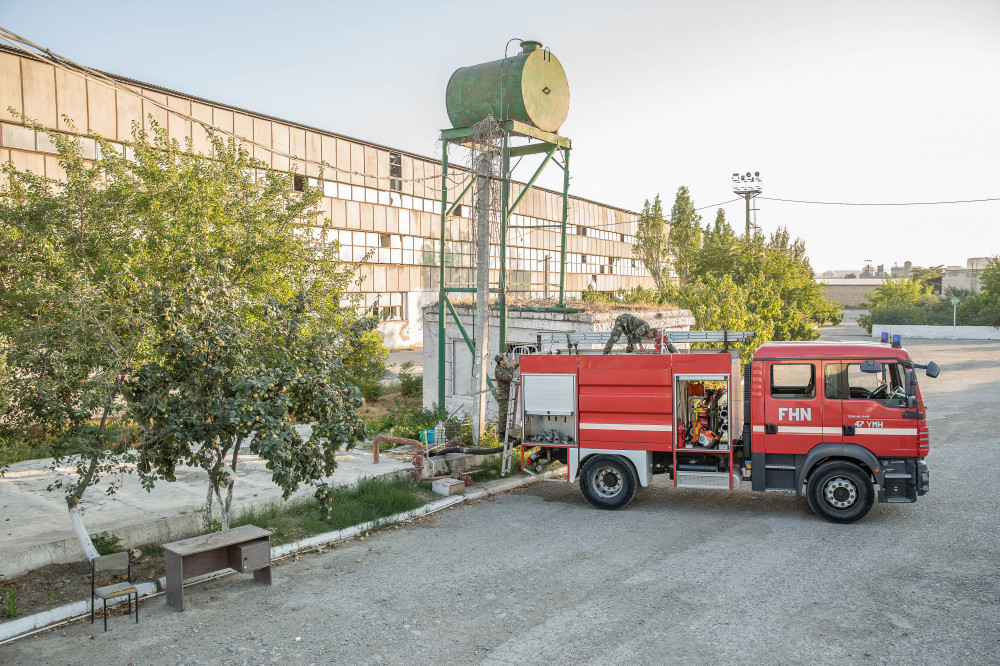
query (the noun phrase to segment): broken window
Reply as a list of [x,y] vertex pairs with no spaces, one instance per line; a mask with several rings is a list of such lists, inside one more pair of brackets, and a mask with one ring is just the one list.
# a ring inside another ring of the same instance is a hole
[[402,168],[401,153],[395,152],[389,152],[390,182],[390,191],[402,191]]

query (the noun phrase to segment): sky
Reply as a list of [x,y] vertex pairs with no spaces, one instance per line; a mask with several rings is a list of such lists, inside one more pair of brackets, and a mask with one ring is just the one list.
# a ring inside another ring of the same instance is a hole
[[[764,197],[826,202],[903,203],[1000,198],[1000,3],[996,0],[897,0],[608,1],[482,3],[474,1],[375,2],[173,1],[169,3],[19,1],[0,0],[0,25],[78,63],[212,100],[436,158],[440,130],[449,126],[444,102],[446,82],[455,69],[501,58],[510,39],[538,39],[556,55],[566,69],[571,98],[568,119],[559,132],[573,140],[571,194],[636,211],[658,193],[669,210],[679,186],[687,186],[699,208],[733,200],[731,174],[760,171]],[[965,265],[967,258],[1000,254],[1000,201],[946,205],[848,206],[793,203],[758,199],[756,222],[766,234],[782,226],[804,241],[814,270],[860,269],[863,264]],[[744,229],[746,204],[740,199],[722,207],[735,228]],[[539,184],[561,190],[561,171],[552,167]],[[513,176],[527,181],[531,167],[523,164]],[[713,206],[701,211],[707,223],[716,217]]]

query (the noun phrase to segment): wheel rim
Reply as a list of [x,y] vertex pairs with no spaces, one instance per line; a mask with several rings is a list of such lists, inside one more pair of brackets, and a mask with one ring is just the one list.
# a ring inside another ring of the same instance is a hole
[[826,504],[835,509],[842,510],[850,508],[857,502],[859,493],[857,485],[850,478],[842,476],[835,476],[826,481],[823,488],[823,496]]
[[621,492],[624,483],[624,479],[620,471],[612,467],[605,467],[598,470],[594,477],[594,488],[599,495],[605,498],[610,498],[615,496]]

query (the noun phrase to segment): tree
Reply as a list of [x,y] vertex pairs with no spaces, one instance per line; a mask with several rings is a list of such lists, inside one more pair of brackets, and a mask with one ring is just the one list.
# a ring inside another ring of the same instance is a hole
[[857,277],[858,277],[856,273],[850,272],[852,273],[848,273],[845,275],[845,279],[857,279]]
[[670,225],[667,245],[668,251],[672,258],[674,268],[681,284],[686,283],[691,276],[702,241],[701,216],[697,214],[688,190],[685,186],[681,186],[678,190],[671,212]]
[[[742,349],[750,353],[765,340],[810,340],[818,338],[816,324],[840,321],[842,316],[837,306],[825,298],[821,286],[816,282],[801,239],[792,240],[787,230],[780,229],[769,237],[757,233],[750,238],[738,237],[726,220],[723,212],[719,211],[712,226],[704,230],[701,247],[693,253],[689,280],[679,287],[667,290],[664,298],[693,312],[699,329],[755,330],[757,337]],[[688,198],[685,205],[694,209]]]
[[[228,530],[240,451],[246,448],[265,460],[285,499],[304,482],[317,485],[317,497],[328,512],[329,488],[323,480],[336,468],[335,452],[341,447],[352,448],[366,429],[357,411],[363,403],[359,389],[348,381],[343,352],[346,336],[325,330],[308,332],[315,313],[308,297],[301,293],[288,303],[254,303],[247,290],[234,285],[223,276],[200,278],[191,272],[179,298],[163,288],[154,305],[160,337],[154,360],[142,366],[133,382],[137,398],[132,408],[137,419],[148,419],[151,425],[143,439],[140,471],[146,479],[173,479],[177,464],[202,467],[209,476],[204,520],[207,531],[213,528],[213,497],[218,501],[221,529]],[[305,441],[291,424],[292,417],[301,422],[315,422],[311,436]],[[256,321],[246,318],[247,305],[256,306]]]
[[[363,372],[369,355],[385,353],[383,345],[353,332],[358,312],[341,304],[355,276],[353,268],[336,262],[336,242],[328,243],[328,221],[318,220],[321,189],[307,185],[304,192],[293,191],[291,175],[270,171],[235,143],[215,138],[211,158],[179,145],[154,123],[150,134],[134,126],[130,152],[120,155],[113,145],[96,136],[101,157],[93,163],[82,158],[79,142],[67,135],[51,133],[66,177],[58,182],[4,165],[5,184],[0,192],[0,335],[6,351],[6,372],[0,372],[0,393],[12,396],[0,415],[0,446],[28,437],[51,447],[54,468],[68,462],[76,469],[75,479],[61,484],[74,526],[88,557],[96,554],[78,513],[86,489],[129,469],[135,455],[128,448],[148,422],[131,420],[127,407],[134,399],[130,378],[161,349],[150,294],[155,288],[178,297],[188,280],[175,269],[182,265],[203,278],[218,274],[248,295],[244,314],[252,325],[258,322],[259,304],[268,298],[287,304],[299,293],[307,294],[314,314],[309,330],[344,332],[362,356],[345,362],[347,374]],[[46,130],[26,120],[38,132]]]
[[669,278],[668,272],[669,266],[667,224],[663,217],[662,206],[658,193],[652,203],[647,198],[637,222],[636,241],[632,252],[641,260],[653,279],[655,287],[659,291],[665,287]]
[[987,266],[982,269],[979,276],[982,293],[986,294],[995,299],[1000,299],[1000,256],[994,256],[988,260]]
[[942,284],[944,272],[943,265],[939,265],[927,268],[914,268],[911,273],[911,277],[914,281],[919,283],[924,287],[930,289],[929,293],[942,294]]
[[692,272],[697,275],[705,276],[711,273],[718,274],[722,273],[727,274],[734,272],[740,256],[740,240],[726,220],[724,210],[718,209],[715,221],[712,226],[705,228],[700,251],[696,255],[692,267]]

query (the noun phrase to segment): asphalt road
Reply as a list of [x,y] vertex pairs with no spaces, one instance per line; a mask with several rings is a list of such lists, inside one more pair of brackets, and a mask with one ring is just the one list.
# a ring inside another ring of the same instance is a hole
[[931,492],[914,504],[877,505],[861,523],[843,526],[823,522],[792,495],[752,493],[746,487],[734,493],[670,489],[662,476],[624,511],[600,512],[585,503],[576,484],[542,483],[468,506],[276,567],[273,588],[256,587],[249,576],[235,576],[186,590],[186,612],[169,611],[161,597],[144,603],[138,627],[124,617],[114,617],[108,634],[86,623],[70,626],[0,648],[0,662],[68,664],[107,662],[144,664],[215,663],[439,663],[444,664],[641,663],[996,663],[1000,647],[1000,531],[997,397],[1000,393],[1000,342],[925,342],[906,345],[919,360],[936,360],[944,369],[937,381],[920,377],[931,427]]

